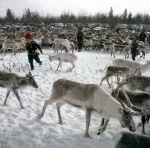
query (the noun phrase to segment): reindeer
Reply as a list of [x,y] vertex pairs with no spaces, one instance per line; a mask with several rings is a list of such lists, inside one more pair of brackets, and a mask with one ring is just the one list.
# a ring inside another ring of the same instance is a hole
[[134,75],[131,77],[127,78],[127,81],[130,82],[125,85],[124,84],[124,88],[126,88],[130,90],[136,91],[137,90],[142,90],[143,91],[150,92],[150,77],[148,76],[138,75]]
[[112,140],[114,148],[148,148],[150,145],[150,137],[148,136],[143,135],[135,133],[133,133],[125,131],[119,131],[121,132],[116,132],[118,133],[114,136]]
[[[74,54],[73,49],[75,49],[74,43],[72,42],[70,42],[66,39],[62,39],[56,38],[55,40],[54,38],[53,45],[54,52],[57,52],[58,54],[58,46],[60,46],[60,45],[66,48],[66,52],[69,53],[69,49],[72,49],[72,54],[73,52]],[[55,48],[54,49],[54,47],[55,47]]]
[[50,99],[46,100],[44,106],[43,106],[41,114],[38,115],[38,118],[42,118],[48,105],[53,104],[51,103],[56,103],[56,106],[59,120],[59,124],[63,124],[62,117],[61,118],[60,108],[66,103],[67,103],[75,107],[81,108],[85,109],[86,124],[85,137],[90,137],[89,134],[89,130],[90,120],[92,112],[95,112],[101,115],[106,121],[102,128],[100,129],[99,133],[103,133],[105,130],[110,118],[114,118],[118,119],[121,124],[125,127],[126,127],[131,131],[135,131],[135,125],[130,111],[125,108],[124,104],[120,102],[115,99],[107,92],[101,87],[99,85],[93,84],[84,84],[64,79],[60,79],[56,81],[55,81],[53,85],[52,93]]
[[[103,44],[104,48],[103,46],[104,53],[106,51],[108,51],[108,49],[111,51],[112,51],[114,47],[114,43],[110,40],[106,40]],[[111,56],[112,56],[112,52],[111,52]],[[114,55],[114,57],[115,57],[115,56]]]
[[72,71],[72,70],[75,66],[74,63],[77,59],[77,56],[73,54],[65,53],[59,53],[54,56],[49,56],[49,60],[51,61],[55,60],[59,60],[59,62],[57,70],[58,70],[59,66],[62,70],[62,64],[63,62],[67,62],[71,63],[73,67],[69,70]]
[[11,91],[13,91],[19,102],[22,109],[24,109],[24,108],[21,102],[20,97],[18,93],[18,89],[22,89],[28,86],[29,85],[33,87],[34,88],[38,88],[38,86],[34,79],[34,78],[31,73],[30,71],[26,76],[22,77],[24,76],[20,76],[14,73],[11,73],[0,71],[0,87],[6,88],[7,90],[6,97],[4,102],[3,105],[7,106],[7,99]]
[[127,66],[117,67],[119,66],[108,66],[106,69],[106,74],[102,79],[100,83],[100,86],[105,79],[106,79],[109,87],[111,87],[110,83],[109,82],[109,78],[113,76],[117,76],[116,75],[119,71],[121,77],[122,75],[123,79],[124,77],[131,74],[133,70],[133,69]]
[[[142,107],[142,101],[140,101],[138,99],[138,103],[135,103],[136,101],[136,99],[134,99],[135,106],[134,104],[132,104],[127,94],[123,89],[122,86],[128,83],[130,83],[129,78],[131,78],[138,70],[137,68],[131,75],[126,77],[120,84],[119,81],[119,73],[117,73],[117,76],[118,84],[117,88],[113,90],[111,94],[114,99],[115,97],[117,101],[118,100],[121,104],[125,103],[129,108],[131,112],[131,109],[138,112],[139,113],[133,115],[139,116],[143,116],[143,122],[142,120],[143,126],[145,123],[145,116],[149,115],[150,113],[150,112],[149,108],[144,107],[145,106],[143,105]],[[143,94],[141,95],[140,93],[139,97],[141,98],[141,96],[147,98],[147,105],[149,104],[148,94],[147,96],[147,94]],[[100,129],[101,127],[102,126],[103,126],[105,121],[108,121],[104,118],[103,117],[100,125]],[[119,96],[120,88],[122,88],[122,91],[123,95]],[[132,98],[136,98],[136,95],[138,94],[134,93],[132,94]],[[137,108],[135,105],[137,105],[139,107],[141,108]],[[144,125],[143,127],[143,133],[145,132],[144,130]],[[143,113],[143,112],[145,110],[147,112]],[[98,133],[99,136],[100,132],[100,130]],[[143,111],[143,107],[145,109]],[[144,102],[144,99],[143,101]],[[145,104],[146,102],[144,103]]]
[[138,41],[138,49],[140,53],[141,51],[142,55],[139,57],[142,58],[142,56],[144,60],[145,58],[145,54],[146,54],[150,53],[150,49],[149,45],[148,45],[145,43],[141,41]]
[[145,64],[141,64],[138,62],[128,60],[124,59],[115,59],[112,61],[112,65],[115,66],[127,66],[133,69],[134,71],[136,68],[136,67],[140,69],[141,73],[141,74],[146,72],[146,71],[150,69],[150,61],[149,61]]
[[[132,108],[134,110],[135,110],[137,109],[133,106],[135,106],[142,109],[143,110],[150,110],[150,93],[144,92],[137,92],[129,90],[124,90],[128,97],[129,97],[130,102],[129,104],[125,96],[123,91],[121,90],[119,90],[117,93],[115,90],[113,90],[111,94],[114,98],[117,96],[115,96],[118,92],[118,98],[124,103],[128,106]],[[142,129],[142,133],[145,134],[145,124],[146,120],[148,123],[149,118],[148,120],[149,114],[147,118],[147,116],[141,116]],[[134,105],[131,105],[132,104]]]

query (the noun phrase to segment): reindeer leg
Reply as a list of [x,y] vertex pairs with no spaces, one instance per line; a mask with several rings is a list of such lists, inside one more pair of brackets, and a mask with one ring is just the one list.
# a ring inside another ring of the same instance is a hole
[[107,77],[106,79],[109,86],[111,89],[111,86],[109,82],[109,78]]
[[[112,51],[112,53],[114,56],[115,59],[115,51]],[[115,49],[110,49],[113,50]]]
[[144,54],[143,59],[145,59],[145,52],[143,52],[143,56]]
[[48,105],[53,104],[51,103],[55,102],[52,98],[52,96],[50,99],[46,100],[42,109],[42,113],[38,115],[38,118],[42,118],[44,115],[46,109]]
[[75,66],[73,62],[71,62],[71,63],[73,67],[69,70],[72,71]]
[[105,118],[102,118],[101,122],[97,135],[101,134],[99,132],[99,131],[104,124],[105,120]]
[[127,53],[127,58],[129,58],[129,53]]
[[17,98],[20,104],[22,110],[23,108],[24,110],[24,108],[21,102],[20,97],[18,94],[17,90],[15,89],[11,90],[13,91]]
[[73,49],[72,47],[72,54],[74,54]]
[[[103,81],[108,78],[108,80],[110,76],[109,75],[105,75],[102,79],[100,83],[100,87],[101,86]],[[107,82],[109,86],[111,85]]]
[[147,115],[146,118],[146,123],[150,123],[149,122],[150,115]]
[[100,126],[103,126],[104,124],[105,119],[103,118],[102,118]]
[[63,123],[61,116],[60,109],[60,107],[64,105],[65,103],[60,102],[56,104],[57,111],[59,120],[59,123],[57,123],[62,125]]
[[62,62],[61,60],[60,65],[61,71],[62,69]]
[[59,58],[59,63],[57,68],[57,72],[59,67],[60,67],[61,63],[60,59]]
[[96,135],[99,135],[105,131],[108,123],[109,121],[110,120],[106,119],[104,124],[99,130],[98,134]]
[[7,91],[5,100],[3,104],[4,106],[8,106],[6,103],[6,102],[11,90],[8,89]]
[[90,121],[92,110],[91,110],[87,108],[85,109],[86,123],[86,128],[85,135],[83,135],[87,138],[90,138],[88,131],[89,131]]
[[146,119],[145,121],[145,116],[141,116],[142,129],[142,134],[146,134],[145,129],[145,123]]

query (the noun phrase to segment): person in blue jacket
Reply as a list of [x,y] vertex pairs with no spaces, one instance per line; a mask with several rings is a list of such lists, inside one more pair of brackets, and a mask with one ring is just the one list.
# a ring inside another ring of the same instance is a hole
[[143,28],[141,33],[140,34],[138,38],[139,41],[143,41],[145,44],[145,40],[147,36],[145,32],[146,30],[147,29]]
[[134,36],[133,39],[131,46],[131,48],[132,60],[135,61],[135,57],[138,55],[139,55],[138,47],[138,43],[137,36]]

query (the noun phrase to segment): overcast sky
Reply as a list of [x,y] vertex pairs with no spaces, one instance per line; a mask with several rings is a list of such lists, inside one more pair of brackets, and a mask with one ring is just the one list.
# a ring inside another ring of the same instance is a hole
[[115,15],[118,14],[122,14],[126,8],[128,13],[131,11],[134,16],[137,13],[141,13],[143,14],[148,13],[150,16],[150,0],[0,0],[0,16],[6,16],[6,11],[8,8],[12,10],[13,13],[17,16],[22,16],[23,12],[27,9],[29,8],[31,12],[32,11],[36,11],[36,10],[41,14],[47,15],[48,14],[55,16],[57,16],[61,14],[65,11],[66,12],[72,13],[75,15],[77,15],[82,12],[86,13],[87,15],[91,14],[93,15],[99,12],[102,13],[107,13],[109,12],[111,7],[113,8],[113,11]]

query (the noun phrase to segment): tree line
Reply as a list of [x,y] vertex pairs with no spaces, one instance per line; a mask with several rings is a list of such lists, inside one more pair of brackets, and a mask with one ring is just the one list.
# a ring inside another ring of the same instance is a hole
[[37,11],[30,11],[30,9],[26,9],[21,17],[16,17],[12,10],[8,8],[6,11],[6,16],[4,17],[0,17],[0,23],[11,23],[9,24],[16,23],[43,23],[47,24],[52,23],[62,23],[66,24],[71,23],[105,23],[109,24],[110,27],[113,27],[118,24],[126,24],[129,26],[131,26],[133,24],[141,25],[140,24],[150,25],[150,15],[148,14],[144,14],[138,13],[133,16],[132,13],[133,12],[128,12],[126,8],[123,13],[118,15],[114,15],[113,10],[113,8],[111,7],[109,12],[107,13],[97,13],[94,15],[88,15],[86,12],[82,11],[77,15],[77,16],[72,13],[63,11],[60,16],[55,16],[48,14],[46,16],[40,15],[41,14]]

